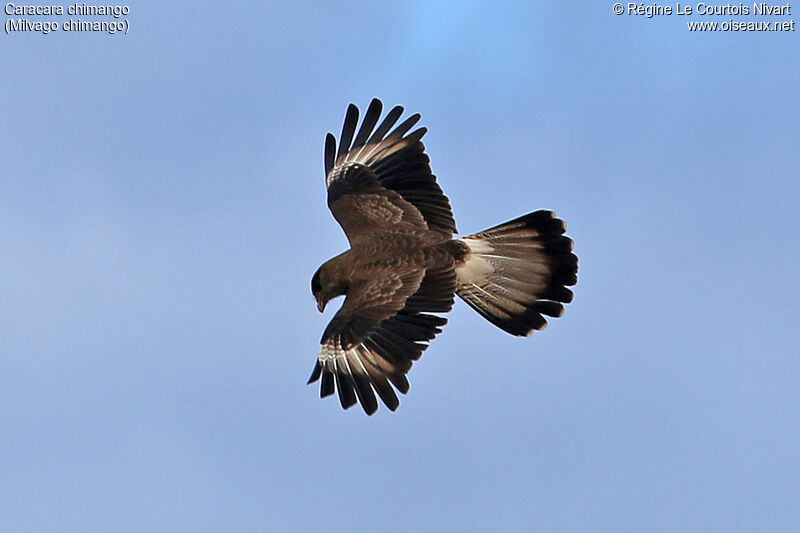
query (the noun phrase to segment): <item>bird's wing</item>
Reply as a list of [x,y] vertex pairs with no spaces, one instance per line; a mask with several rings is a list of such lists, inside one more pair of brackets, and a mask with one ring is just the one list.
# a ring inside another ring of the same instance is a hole
[[438,232],[450,237],[457,231],[448,198],[443,193],[430,169],[429,159],[420,140],[427,130],[422,127],[407,134],[420,118],[419,114],[413,115],[389,132],[401,116],[404,108],[398,106],[391,109],[382,122],[376,127],[382,108],[380,100],[373,98],[356,135],[359,111],[353,103],[348,107],[338,147],[334,136],[328,133],[325,144],[325,168],[329,207],[352,244],[374,231],[387,230],[395,232],[428,230]]
[[[400,405],[392,385],[403,394],[408,391],[409,385],[405,375],[427,347],[426,342],[434,338],[446,323],[446,319],[428,313],[449,311],[453,305],[456,276],[452,265],[442,267],[420,272],[414,293],[406,298],[401,309],[386,314],[395,304],[392,298],[373,298],[366,307],[355,302],[361,298],[348,293],[345,303],[330,323],[323,336],[321,352],[308,383],[321,379],[320,397],[326,397],[337,391],[342,407],[347,409],[359,401],[367,414],[373,414],[378,406],[374,391],[389,409],[394,410]],[[379,283],[380,289],[370,289],[375,295],[395,282]],[[379,321],[380,313],[387,315]]]

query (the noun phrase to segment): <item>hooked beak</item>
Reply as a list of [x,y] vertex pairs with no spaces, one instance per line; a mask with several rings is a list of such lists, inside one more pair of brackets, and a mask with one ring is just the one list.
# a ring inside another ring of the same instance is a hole
[[320,313],[321,313],[325,310],[326,303],[323,296],[321,292],[315,294],[315,295],[317,302],[317,307]]

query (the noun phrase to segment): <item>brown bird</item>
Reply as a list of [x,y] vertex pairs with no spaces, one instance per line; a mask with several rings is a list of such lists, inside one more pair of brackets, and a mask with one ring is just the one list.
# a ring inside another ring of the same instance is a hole
[[574,295],[567,286],[576,285],[578,262],[571,239],[565,236],[565,224],[550,211],[536,211],[490,229],[458,239],[449,201],[437,183],[421,140],[427,129],[420,128],[408,133],[421,117],[414,113],[389,133],[404,111],[400,106],[392,108],[376,129],[383,105],[378,99],[372,99],[357,135],[358,107],[348,106],[337,151],[335,137],[328,132],[325,144],[325,169],[329,208],[346,233],[351,249],[325,262],[312,277],[311,287],[321,313],[330,299],[345,294],[345,301],[323,333],[320,354],[308,383],[321,379],[321,398],[337,392],[344,410],[359,402],[369,416],[379,408],[374,392],[392,412],[400,405],[394,388],[405,394],[410,387],[405,375],[445,324],[446,319],[431,313],[445,313],[453,307],[455,294],[495,325],[512,335],[525,336],[546,326],[544,315],[559,318]]

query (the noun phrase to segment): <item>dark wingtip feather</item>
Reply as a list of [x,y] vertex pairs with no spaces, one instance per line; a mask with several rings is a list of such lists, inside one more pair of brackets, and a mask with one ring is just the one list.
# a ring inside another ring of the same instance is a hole
[[397,390],[403,394],[407,394],[410,388],[408,380],[404,374],[391,374],[387,376],[387,377],[392,384]]
[[335,381],[333,373],[325,369],[322,373],[322,379],[320,387],[320,398],[324,398],[334,394],[335,390]]
[[357,106],[351,103],[348,107],[345,117],[340,138],[340,142],[337,154],[337,159],[343,156],[350,148],[353,137],[358,120],[359,112]]
[[382,109],[382,104],[380,100],[375,97],[370,103],[366,112],[358,133],[353,143],[352,148],[358,148],[364,145],[376,124],[380,116]]
[[346,363],[349,370],[349,375],[352,381],[359,402],[367,415],[372,415],[378,408],[378,404],[370,382],[370,379],[365,368],[357,355],[351,351],[346,356]]
[[420,141],[427,132],[428,131],[426,127],[421,127],[409,134],[407,138],[407,142],[411,145],[415,144],[415,143]]
[[368,352],[363,360],[363,364],[375,390],[385,405],[392,411],[396,410],[399,405],[399,401],[385,374],[380,369],[376,363],[374,357],[379,357]]
[[421,115],[419,113],[415,113],[409,117],[392,131],[388,138],[401,138],[407,132],[421,119]]
[[391,396],[387,394],[385,395],[378,391],[381,398],[384,404],[389,410],[393,412],[397,410],[400,404],[399,400],[392,390]]
[[373,415],[378,410],[378,404],[374,394],[369,384],[367,382],[363,387],[358,385],[355,388],[359,403],[360,403],[365,413],[369,416]]
[[317,360],[313,369],[312,373],[307,382],[307,385],[312,383],[318,380],[320,377],[322,370],[322,368],[319,362],[319,360]]
[[324,156],[325,171],[326,177],[333,168],[335,160],[336,150],[336,141],[335,136],[331,133],[326,134]]
[[346,410],[357,403],[357,399],[354,390],[354,385],[349,375],[341,371],[337,371],[335,374],[336,387],[342,408]]

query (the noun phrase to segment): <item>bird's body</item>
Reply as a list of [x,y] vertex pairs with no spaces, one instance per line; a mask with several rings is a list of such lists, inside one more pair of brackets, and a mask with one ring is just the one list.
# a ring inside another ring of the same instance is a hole
[[356,277],[365,275],[374,269],[379,271],[387,269],[390,273],[395,269],[410,268],[423,269],[447,262],[452,262],[456,240],[444,239],[438,234],[413,235],[409,234],[389,234],[387,235],[378,235],[374,238],[358,244],[345,253],[352,269],[351,276]]
[[325,157],[329,206],[348,236],[352,248],[324,263],[312,278],[312,289],[321,312],[330,298],[347,295],[343,305],[323,333],[321,351],[309,383],[321,378],[321,397],[337,391],[344,409],[359,401],[368,415],[377,409],[376,393],[392,411],[400,404],[394,390],[408,391],[407,373],[447,320],[434,314],[450,311],[456,294],[487,319],[513,335],[526,335],[547,325],[543,315],[560,316],[573,294],[566,286],[577,283],[577,258],[572,252],[572,241],[563,235],[566,226],[549,211],[536,211],[486,231],[454,240],[456,228],[449,202],[437,184],[420,141],[426,130],[422,128],[405,135],[420,117],[412,116],[389,133],[403,111],[400,107],[393,108],[376,128],[382,105],[373,99],[357,135],[358,108],[349,106],[337,152],[334,136],[327,134]]

